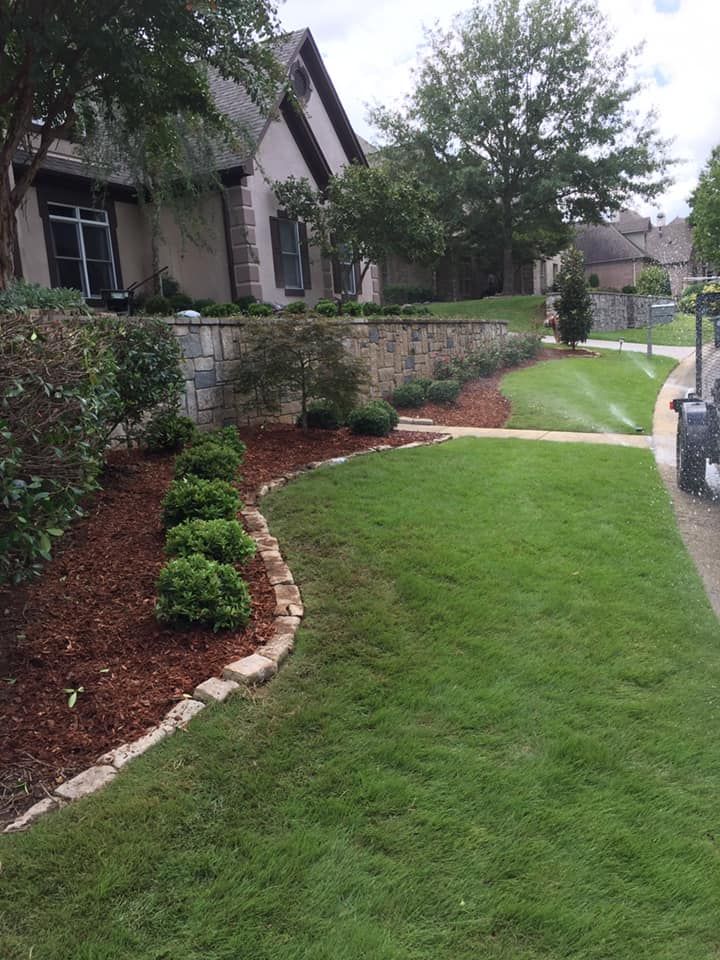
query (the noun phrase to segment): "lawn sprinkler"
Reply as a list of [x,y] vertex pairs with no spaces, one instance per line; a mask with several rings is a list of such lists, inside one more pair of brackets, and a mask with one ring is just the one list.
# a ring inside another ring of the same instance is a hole
[[624,339],[620,337],[618,342],[619,344],[619,351],[617,352],[622,352],[623,345],[624,343]]

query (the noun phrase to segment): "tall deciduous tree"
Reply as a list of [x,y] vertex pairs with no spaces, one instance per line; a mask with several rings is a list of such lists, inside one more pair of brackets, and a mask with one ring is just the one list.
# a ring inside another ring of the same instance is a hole
[[[188,0],[153,0],[152,4],[138,0],[12,0],[0,0],[0,288],[6,286],[13,273],[13,251],[16,235],[15,215],[53,142],[60,138],[83,137],[100,116],[109,125],[117,118],[130,129],[178,113],[218,118],[218,112],[210,93],[207,70],[211,66],[222,76],[240,82],[258,104],[270,99],[278,78],[278,67],[269,44],[261,43],[277,34],[275,11],[270,0]],[[28,162],[14,179],[12,162],[22,148]]]
[[450,30],[429,35],[429,52],[419,67],[416,88],[402,112],[375,111],[373,118],[404,160],[433,183],[437,170],[463,191],[449,206],[448,230],[455,230],[459,221],[495,227],[502,252],[505,292],[513,293],[513,265],[520,253],[523,257],[558,252],[567,237],[567,224],[574,219],[594,221],[622,206],[630,196],[654,197],[666,187],[667,146],[657,135],[653,115],[637,116],[631,105],[639,86],[630,78],[634,50],[614,56],[611,31],[594,0],[492,0],[459,16]]
[[701,173],[698,184],[690,198],[691,213],[690,220],[694,233],[694,245],[701,258],[711,263],[720,264],[720,146],[716,146]]
[[394,253],[411,261],[432,262],[442,254],[444,248],[442,224],[431,214],[435,199],[431,190],[404,174],[393,174],[385,167],[366,167],[360,164],[350,164],[330,179],[328,186],[322,193],[315,190],[307,179],[290,178],[272,184],[278,200],[292,218],[304,221],[310,227],[309,240],[327,256],[360,265],[360,285],[371,263],[379,263]]

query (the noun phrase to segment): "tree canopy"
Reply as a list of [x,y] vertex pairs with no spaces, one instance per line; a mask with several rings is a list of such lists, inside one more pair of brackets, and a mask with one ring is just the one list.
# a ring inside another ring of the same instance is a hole
[[694,233],[694,242],[696,250],[703,259],[714,264],[720,264],[720,146],[716,146],[701,173],[698,184],[690,198],[691,213],[690,220]]
[[[256,103],[269,102],[280,74],[268,40],[276,36],[279,29],[271,0],[188,0],[153,0],[152,4],[138,0],[56,0],[51,4],[28,0],[0,1],[0,289],[12,275],[12,253],[15,236],[15,214],[52,143],[59,138],[82,139],[99,120],[124,123],[128,127],[151,126],[154,120],[179,113],[208,118],[219,123],[221,118],[210,92],[207,68],[215,69],[220,76],[240,82]],[[20,148],[26,155],[26,164],[13,183],[11,166]]]
[[443,253],[443,227],[431,212],[436,202],[432,191],[403,172],[392,172],[385,166],[369,167],[359,164],[350,164],[331,178],[323,193],[314,189],[307,179],[291,177],[284,181],[276,181],[272,185],[279,202],[292,218],[305,221],[310,229],[309,238],[326,256],[359,265],[361,282],[371,263],[381,262],[393,253],[412,261],[432,262]]
[[631,196],[654,197],[667,186],[667,144],[658,137],[653,115],[639,116],[632,107],[638,87],[631,77],[634,50],[614,56],[611,29],[593,0],[492,0],[458,16],[450,30],[430,33],[427,53],[419,66],[415,88],[401,111],[376,110],[371,116],[390,144],[389,156],[400,166],[414,171],[437,190],[447,235],[483,247],[493,237],[503,265],[505,292],[513,292],[513,263],[558,252],[568,241],[568,224],[574,220],[595,221],[620,208]]

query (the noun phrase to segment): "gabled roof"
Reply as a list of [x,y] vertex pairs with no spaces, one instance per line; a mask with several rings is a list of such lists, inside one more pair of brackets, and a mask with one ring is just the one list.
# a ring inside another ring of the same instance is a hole
[[586,266],[596,263],[601,263],[627,260],[650,259],[649,254],[623,235],[614,224],[601,224],[597,225],[579,224],[575,230],[575,245],[584,253]]
[[692,230],[686,218],[678,217],[662,227],[653,228],[647,236],[647,253],[661,264],[686,263],[692,258],[693,248],[693,241]]
[[[276,56],[288,76],[296,60],[302,58],[316,92],[329,116],[339,140],[349,161],[366,162],[365,155],[323,62],[309,27],[286,35],[276,46]],[[260,143],[273,117],[265,114],[253,103],[248,94],[239,84],[216,75],[210,77],[210,86],[220,109],[237,127],[248,143],[247,149],[238,153],[227,150],[221,152],[218,158],[218,165],[221,170],[241,164],[252,156]],[[275,115],[280,109],[287,121],[287,110],[293,108],[284,88],[279,89],[275,106]],[[306,118],[302,115],[297,118],[299,125],[307,125]],[[296,114],[303,114],[301,110],[293,110]]]
[[632,210],[621,210],[613,224],[620,233],[624,235],[630,233],[647,233],[651,228],[651,221],[649,217],[644,217]]

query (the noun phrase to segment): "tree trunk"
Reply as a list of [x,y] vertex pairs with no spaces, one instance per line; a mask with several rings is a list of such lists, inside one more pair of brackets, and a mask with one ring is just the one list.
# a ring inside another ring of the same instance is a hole
[[513,257],[512,242],[505,244],[503,252],[503,295],[513,295],[515,291],[514,262]]
[[12,188],[9,173],[6,169],[0,176],[0,289],[5,289],[14,280],[14,255],[17,233],[17,225],[14,208],[11,201],[11,192]]

